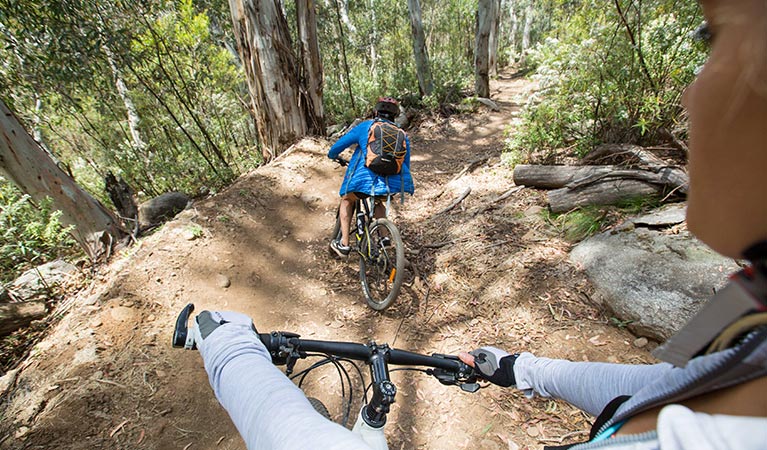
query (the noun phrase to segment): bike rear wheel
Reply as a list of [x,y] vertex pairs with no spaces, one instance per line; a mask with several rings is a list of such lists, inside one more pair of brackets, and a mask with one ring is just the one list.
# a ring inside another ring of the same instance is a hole
[[[359,249],[360,255],[360,278],[365,298],[369,306],[373,309],[379,311],[386,309],[398,295],[403,281],[405,264],[404,247],[400,234],[395,224],[387,219],[377,219],[371,223]],[[388,245],[385,238],[389,238]]]

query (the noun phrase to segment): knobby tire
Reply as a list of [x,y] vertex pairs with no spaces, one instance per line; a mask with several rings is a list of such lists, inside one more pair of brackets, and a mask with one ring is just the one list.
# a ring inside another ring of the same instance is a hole
[[[361,242],[360,255],[360,278],[365,298],[369,306],[374,310],[381,311],[385,309],[395,300],[399,293],[403,281],[405,264],[404,247],[400,234],[395,224],[387,219],[377,219],[371,223],[368,229],[369,233]],[[381,239],[388,235],[392,243],[386,247],[382,246]]]
[[322,401],[314,397],[306,397],[316,412],[320,413],[325,418],[332,421],[330,414],[327,408]]

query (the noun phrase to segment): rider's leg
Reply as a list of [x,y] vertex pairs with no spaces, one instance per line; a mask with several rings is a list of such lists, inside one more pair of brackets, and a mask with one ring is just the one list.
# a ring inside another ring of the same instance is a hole
[[378,219],[379,218],[385,218],[386,216],[386,206],[383,200],[376,200],[374,208],[374,218]]
[[[386,200],[380,199],[376,199],[374,209],[374,219],[386,218]],[[383,241],[385,246],[388,246],[390,242],[388,229],[381,227],[379,232],[382,237],[387,240]]]
[[353,193],[348,193],[342,197],[339,210],[339,214],[341,233],[341,244],[345,246],[349,246],[350,228],[351,217],[353,213],[354,206],[357,198]]

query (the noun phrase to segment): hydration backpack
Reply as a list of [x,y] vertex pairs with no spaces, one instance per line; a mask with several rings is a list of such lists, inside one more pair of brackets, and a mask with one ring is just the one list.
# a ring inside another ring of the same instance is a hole
[[394,124],[386,120],[375,119],[369,130],[365,166],[376,174],[384,176],[399,174],[406,155],[406,135],[404,131]]

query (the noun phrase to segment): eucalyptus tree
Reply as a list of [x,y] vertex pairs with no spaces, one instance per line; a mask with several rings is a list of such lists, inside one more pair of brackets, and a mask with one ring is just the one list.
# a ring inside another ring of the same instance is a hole
[[414,56],[416,64],[416,68],[420,91],[421,95],[431,95],[434,88],[425,38],[422,21],[421,6],[419,0],[408,0],[408,5],[412,36],[412,43]]
[[323,71],[317,34],[317,20],[314,0],[296,0],[296,20],[300,45],[299,50],[301,63],[300,68],[300,84],[306,88],[301,90],[303,91],[308,130],[312,134],[325,135],[323,101],[322,97],[324,84],[323,79]]
[[[310,109],[306,102],[301,101],[301,86],[298,72],[299,62],[292,49],[292,42],[286,19],[279,0],[229,0],[237,45],[248,82],[249,90],[262,152],[266,158],[272,158],[284,150],[297,139],[305,135],[310,128],[310,124],[323,124],[323,118],[316,115],[316,110]],[[317,84],[315,90],[322,85]]]
[[478,97],[490,97],[489,84],[490,56],[489,38],[494,25],[496,0],[479,0],[478,3],[475,54],[475,92]]
[[70,176],[60,169],[44,150],[40,147],[21,124],[15,114],[0,99],[0,133],[4,138],[0,140],[0,168],[14,183],[35,200],[41,201],[48,197],[52,198],[56,209],[62,212],[62,219],[64,223],[75,226],[73,236],[86,253],[94,260],[111,249],[112,244],[128,235],[113,214],[75,182]]

